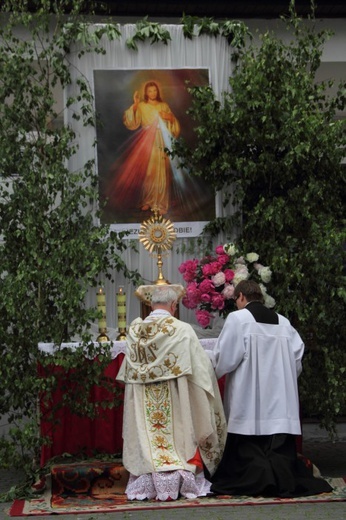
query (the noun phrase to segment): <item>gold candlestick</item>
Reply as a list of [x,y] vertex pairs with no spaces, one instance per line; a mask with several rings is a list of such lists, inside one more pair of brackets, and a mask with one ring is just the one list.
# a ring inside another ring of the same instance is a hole
[[119,287],[119,291],[117,294],[117,303],[118,325],[118,329],[119,333],[116,340],[121,341],[126,340],[126,295],[124,292],[122,287]]
[[106,312],[106,296],[104,291],[103,288],[99,288],[98,292],[97,293],[97,310],[102,313],[98,320],[98,323],[99,335],[97,338],[97,342],[102,342],[109,341],[109,339],[107,335]]

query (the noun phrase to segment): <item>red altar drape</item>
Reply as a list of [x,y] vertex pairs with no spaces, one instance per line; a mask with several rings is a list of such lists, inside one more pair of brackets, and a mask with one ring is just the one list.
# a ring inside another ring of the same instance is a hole
[[[54,413],[54,422],[46,419],[48,409],[41,402],[41,412],[40,431],[42,436],[49,438],[50,443],[42,446],[41,455],[41,466],[45,465],[51,458],[65,453],[72,454],[82,453],[90,457],[97,453],[114,454],[121,453],[123,444],[122,435],[123,406],[122,404],[111,409],[101,410],[99,417],[92,419],[72,414],[67,407],[61,408]],[[119,353],[105,369],[105,375],[115,380],[125,354]],[[107,390],[94,386],[91,399],[97,401],[107,398]],[[63,389],[59,387],[54,393],[52,405],[62,401]],[[296,436],[297,451],[302,454],[302,436]],[[221,394],[223,396],[225,376],[218,381]],[[39,367],[39,373],[44,376],[43,370]]]
[[[121,405],[108,410],[101,410],[99,417],[92,419],[72,414],[67,407],[60,408],[54,415],[54,422],[46,419],[47,413],[47,409],[41,402],[41,412],[40,431],[42,436],[49,438],[51,444],[42,446],[41,455],[41,466],[44,466],[50,458],[66,453],[73,454],[81,453],[91,456],[96,453],[116,454],[122,452],[122,428],[123,406]],[[125,355],[119,354],[108,366],[105,371],[105,375],[115,380],[124,356]],[[93,389],[91,399],[99,400],[107,396],[107,391],[99,387],[95,386]],[[61,402],[63,390],[59,388],[54,392],[53,399],[53,404]],[[40,367],[37,369],[44,375]]]

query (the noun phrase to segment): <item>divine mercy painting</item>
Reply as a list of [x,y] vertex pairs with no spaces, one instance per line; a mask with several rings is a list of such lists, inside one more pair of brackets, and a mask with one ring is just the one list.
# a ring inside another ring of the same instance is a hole
[[195,137],[192,118],[187,113],[192,101],[188,87],[209,85],[209,69],[186,69],[132,70],[94,70],[95,105],[98,119],[97,130],[97,160],[99,180],[99,192],[102,209],[102,223],[115,224],[140,222],[150,217],[154,210],[174,222],[211,221],[215,216],[215,197],[213,191],[200,179],[179,167],[179,161],[166,152],[172,148],[172,140],[182,137],[189,145],[193,145]]

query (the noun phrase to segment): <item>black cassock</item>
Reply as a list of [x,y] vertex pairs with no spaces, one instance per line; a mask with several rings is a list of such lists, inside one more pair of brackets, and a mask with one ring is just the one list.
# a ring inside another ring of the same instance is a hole
[[[296,447],[296,440],[294,435],[283,433],[278,433],[271,435],[242,435],[228,432],[226,444],[222,459],[215,473],[210,479],[212,483],[211,491],[216,494],[282,497],[288,497],[309,496],[332,491],[332,487],[323,479],[314,477],[313,473],[312,464],[307,464],[303,459],[298,457]],[[252,314],[257,322],[274,324],[278,323],[278,317],[276,313],[258,302],[251,302],[246,307]]]

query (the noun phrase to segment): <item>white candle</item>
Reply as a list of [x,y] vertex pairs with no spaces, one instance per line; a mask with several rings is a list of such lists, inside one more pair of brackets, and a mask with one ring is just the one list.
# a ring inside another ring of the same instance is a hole
[[122,287],[119,287],[119,291],[117,294],[117,303],[118,325],[118,330],[125,329],[126,329],[126,295],[124,292]]
[[97,310],[102,313],[102,316],[98,319],[98,323],[99,331],[104,330],[106,330],[107,327],[106,322],[106,296],[104,291],[103,288],[99,288],[98,292],[97,293]]

